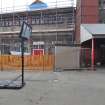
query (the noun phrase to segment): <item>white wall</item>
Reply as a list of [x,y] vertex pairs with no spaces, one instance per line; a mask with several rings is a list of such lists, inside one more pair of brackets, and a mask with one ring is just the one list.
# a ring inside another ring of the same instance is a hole
[[87,28],[86,30],[85,27],[81,25],[80,32],[80,39],[81,43],[88,40],[92,38],[92,34],[88,32]]

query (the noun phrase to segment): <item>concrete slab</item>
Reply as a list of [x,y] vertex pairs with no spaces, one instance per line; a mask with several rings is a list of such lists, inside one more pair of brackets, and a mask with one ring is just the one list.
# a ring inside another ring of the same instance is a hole
[[[0,105],[105,105],[105,72],[93,71],[72,71],[69,71],[65,72],[26,72],[25,75],[26,85],[23,89],[19,90],[0,90]],[[12,77],[9,75],[12,75],[16,76],[17,74],[16,72],[10,73],[12,72],[0,72],[0,78],[1,80],[4,74],[8,75],[7,77]]]

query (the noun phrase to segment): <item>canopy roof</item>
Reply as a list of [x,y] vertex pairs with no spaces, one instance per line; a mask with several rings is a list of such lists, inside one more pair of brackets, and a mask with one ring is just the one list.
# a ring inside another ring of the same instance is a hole
[[81,24],[80,35],[80,37],[81,43],[86,41],[92,39],[92,37],[97,38],[105,38],[105,24]]

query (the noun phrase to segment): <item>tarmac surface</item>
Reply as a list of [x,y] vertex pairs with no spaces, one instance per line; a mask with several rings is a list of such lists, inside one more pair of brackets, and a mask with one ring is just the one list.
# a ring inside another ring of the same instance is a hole
[[[103,70],[97,71],[74,71],[56,72],[26,72],[25,75],[25,79],[26,83],[25,87],[19,90],[7,90],[1,89],[0,92],[0,105],[105,105],[105,71]],[[0,80],[11,79],[15,78],[18,74],[19,73],[13,72],[0,72]]]

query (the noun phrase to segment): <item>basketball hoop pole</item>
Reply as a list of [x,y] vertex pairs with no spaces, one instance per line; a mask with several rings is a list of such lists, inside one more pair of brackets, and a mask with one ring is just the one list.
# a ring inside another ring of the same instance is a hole
[[22,68],[22,85],[23,87],[25,83],[24,80],[24,40],[25,39],[21,38],[21,55],[22,63],[21,61],[22,66],[21,70]]
[[22,75],[22,86],[26,85],[25,84],[24,79],[24,41],[29,39],[31,34],[32,34],[32,27],[30,25],[23,21],[20,33],[21,43],[21,62],[22,60],[21,65],[22,69],[21,67]]

